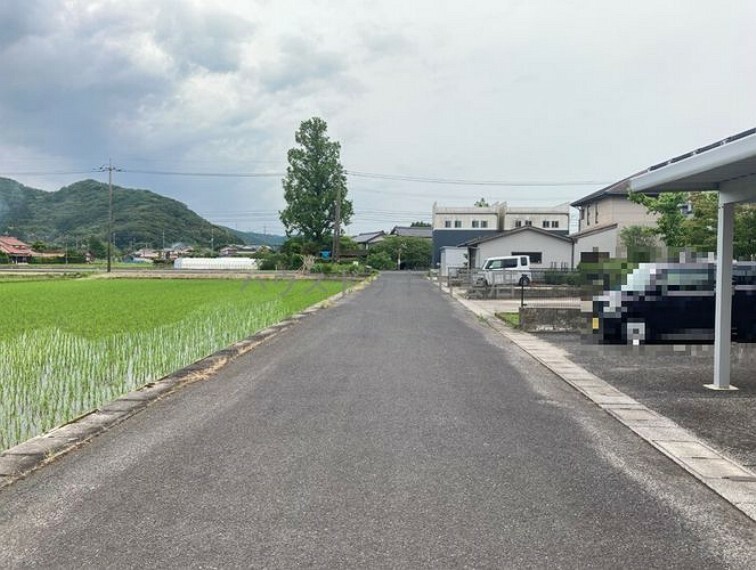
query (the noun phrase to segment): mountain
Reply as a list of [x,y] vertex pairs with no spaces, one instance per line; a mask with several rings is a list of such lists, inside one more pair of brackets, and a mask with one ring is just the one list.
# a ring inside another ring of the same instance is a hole
[[250,244],[257,245],[280,246],[286,241],[286,237],[284,236],[269,234],[264,234],[253,232],[237,232]]
[[[109,198],[108,185],[94,180],[80,181],[52,193],[27,187],[11,179],[0,178],[0,234],[8,233],[28,242],[41,241],[48,243],[60,243],[87,240],[92,237],[105,241],[107,233],[108,207]],[[114,240],[117,247],[123,249],[148,246],[157,248],[179,242],[207,247],[230,243],[258,243],[243,232],[212,224],[178,201],[147,190],[123,188],[113,185],[113,224]]]

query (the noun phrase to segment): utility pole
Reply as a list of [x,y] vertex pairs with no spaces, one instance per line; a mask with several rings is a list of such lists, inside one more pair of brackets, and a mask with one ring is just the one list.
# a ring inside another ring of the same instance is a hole
[[336,195],[334,213],[335,211],[333,247],[333,259],[338,263],[340,256],[340,222],[341,192],[341,188],[338,183],[336,186]]
[[109,199],[108,222],[107,249],[107,272],[110,273],[111,271],[112,243],[113,239],[113,200],[112,177],[113,171],[119,171],[121,170],[112,166],[112,162],[109,158],[108,166],[102,166],[97,170],[101,172],[108,171],[108,177]]
[[108,224],[107,260],[107,272],[111,273],[112,251],[113,216],[113,203],[112,180],[112,172],[113,170],[111,162],[109,158],[108,171],[109,201]]

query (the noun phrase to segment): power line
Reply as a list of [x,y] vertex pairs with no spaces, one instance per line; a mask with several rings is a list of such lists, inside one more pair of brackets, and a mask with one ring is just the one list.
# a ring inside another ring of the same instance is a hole
[[427,183],[459,185],[492,186],[528,186],[532,187],[545,186],[590,186],[610,184],[612,182],[604,181],[510,181],[476,180],[423,177],[361,172],[345,170],[345,173],[351,176],[362,178]]
[[[504,181],[456,179],[435,177],[424,177],[344,170],[345,174],[352,177],[382,180],[457,185],[494,186],[527,186],[531,187],[566,186],[592,186],[612,183],[607,181]],[[168,176],[211,177],[240,178],[257,178],[286,176],[283,172],[254,173],[246,172],[197,172],[175,171],[123,169],[123,172]]]
[[229,178],[253,178],[276,177],[285,176],[285,173],[248,173],[218,172],[201,172],[179,171],[147,170],[125,169],[122,172],[166,176],[204,177]]
[[[593,180],[577,180],[571,181],[557,180],[545,181],[523,180],[518,181],[504,180],[486,180],[458,179],[439,177],[426,177],[344,170],[345,174],[352,177],[368,179],[434,184],[477,186],[530,187],[591,186],[611,184],[611,181]],[[166,176],[199,177],[232,178],[261,178],[286,176],[286,172],[231,172],[130,169],[125,168],[120,171],[127,173]],[[1,173],[5,175],[33,175],[37,176],[56,175],[89,174],[97,171],[87,170],[85,171],[17,171]]]
[[5,172],[0,173],[3,176],[46,176],[69,175],[91,174],[95,172],[101,172],[98,170],[85,170],[83,171],[27,171]]

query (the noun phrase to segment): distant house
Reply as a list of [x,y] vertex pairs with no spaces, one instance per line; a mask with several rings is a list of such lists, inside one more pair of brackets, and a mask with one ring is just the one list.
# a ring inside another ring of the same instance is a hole
[[233,257],[237,256],[246,257],[250,256],[267,247],[266,246],[256,245],[237,245],[233,244],[224,247],[219,250],[219,255],[222,257]]
[[135,251],[131,254],[134,260],[148,260],[152,261],[161,258],[162,253],[150,248],[145,247]]
[[15,263],[28,263],[35,254],[29,245],[12,236],[0,236],[0,252],[6,254],[11,261]]
[[573,252],[573,241],[571,237],[531,226],[523,226],[518,228],[501,232],[467,241],[460,247],[467,247],[469,260],[472,268],[478,268],[482,267],[484,260],[490,257],[517,255],[529,255],[532,267],[536,269],[570,269],[574,267]]
[[570,236],[575,240],[575,262],[589,261],[602,257],[625,257],[627,252],[620,238],[620,233],[623,228],[634,225],[656,227],[657,215],[649,214],[644,206],[628,201],[629,178],[606,187],[570,204],[579,210],[579,224],[578,231]]
[[433,239],[432,227],[402,226],[396,226],[391,230],[390,235],[402,237],[413,237],[431,240]]
[[[170,247],[163,248],[158,252],[154,252],[149,248],[144,248],[134,253],[137,257],[141,257],[145,259],[153,260],[157,259],[169,261],[174,261],[180,257],[190,254],[195,251],[193,247],[182,242],[173,243]],[[156,257],[152,254],[154,253],[158,256]]]
[[360,248],[366,250],[375,245],[379,243],[385,239],[386,235],[384,231],[379,231],[375,232],[362,233],[352,237],[352,240],[357,243]]

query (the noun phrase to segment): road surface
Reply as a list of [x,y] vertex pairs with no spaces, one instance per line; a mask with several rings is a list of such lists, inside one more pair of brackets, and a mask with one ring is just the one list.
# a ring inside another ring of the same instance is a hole
[[185,388],[17,484],[0,491],[0,567],[79,568],[361,568],[755,568],[756,532],[754,523],[636,437],[416,274],[385,274],[370,287],[333,308],[315,314],[229,366],[214,378]]

